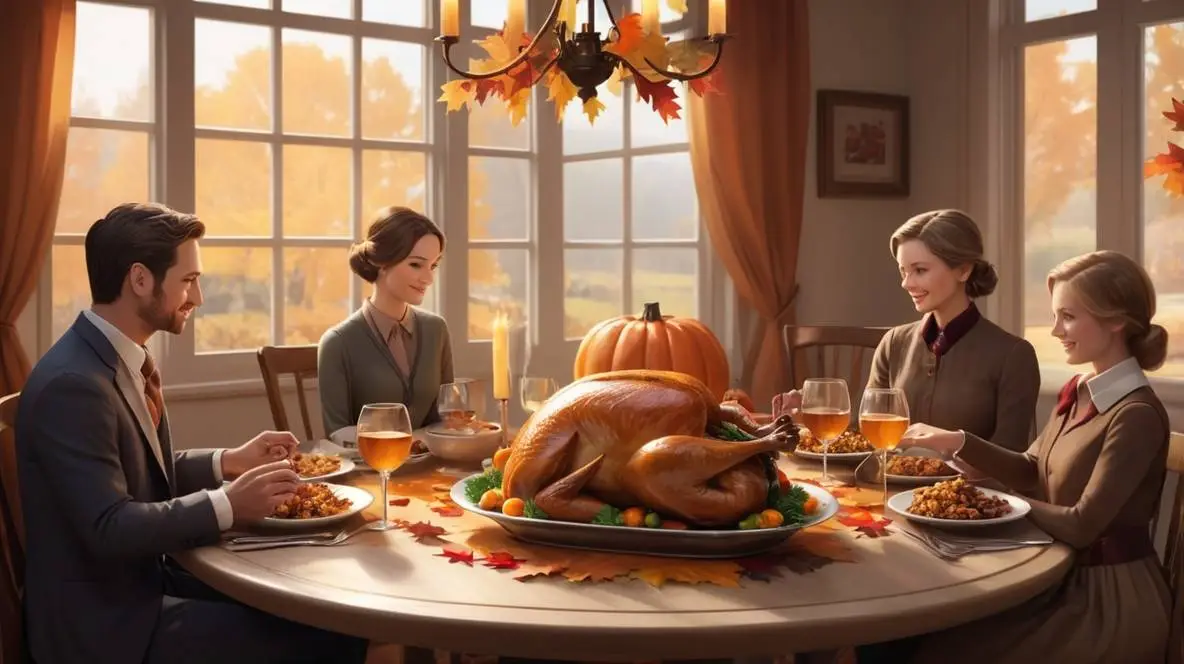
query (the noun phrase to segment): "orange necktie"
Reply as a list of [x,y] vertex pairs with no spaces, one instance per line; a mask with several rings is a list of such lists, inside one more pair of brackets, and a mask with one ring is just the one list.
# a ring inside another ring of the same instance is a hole
[[145,380],[145,393],[149,413],[155,428],[159,428],[164,408],[160,374],[151,356],[146,354],[144,362],[141,368],[141,372]]

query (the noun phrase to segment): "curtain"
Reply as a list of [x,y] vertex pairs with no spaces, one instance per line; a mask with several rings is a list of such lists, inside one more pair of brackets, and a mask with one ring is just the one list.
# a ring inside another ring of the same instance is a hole
[[803,212],[807,144],[812,98],[810,78],[808,9],[806,0],[786,0],[778,2],[739,1],[728,3],[727,31],[736,37],[726,43],[720,69],[722,94],[687,95],[691,158],[699,202],[713,248],[730,275],[740,296],[761,316],[760,328],[745,352],[743,380],[756,404],[769,403],[772,395],[789,389],[788,363],[781,339],[782,326],[794,323],[794,300],[797,292],[796,271]]

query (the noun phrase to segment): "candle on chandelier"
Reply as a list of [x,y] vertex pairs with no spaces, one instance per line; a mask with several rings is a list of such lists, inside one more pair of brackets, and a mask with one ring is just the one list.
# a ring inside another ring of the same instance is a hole
[[568,33],[577,31],[576,18],[577,0],[561,0],[560,9],[557,21],[567,22]]
[[442,0],[441,9],[441,34],[447,37],[459,37],[459,0]]
[[524,31],[525,23],[525,0],[509,0],[509,4],[505,26],[504,39],[506,44],[510,45],[512,50],[511,56],[517,55],[517,47]]
[[643,0],[642,5],[642,26],[645,31],[650,34],[656,34],[660,31],[659,8],[659,0]]
[[494,399],[510,399],[509,340],[509,321],[507,316],[499,311],[493,321],[492,350],[493,390]]
[[726,34],[726,0],[709,0],[708,11],[708,31],[709,35]]

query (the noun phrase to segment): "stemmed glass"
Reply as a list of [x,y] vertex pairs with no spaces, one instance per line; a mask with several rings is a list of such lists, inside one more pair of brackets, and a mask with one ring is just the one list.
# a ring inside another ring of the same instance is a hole
[[805,379],[802,390],[802,401],[800,412],[802,423],[823,445],[823,468],[820,482],[824,484],[838,482],[835,478],[828,473],[828,452],[829,444],[839,437],[849,426],[851,406],[847,384],[842,378]]
[[357,425],[357,439],[360,456],[372,468],[379,472],[380,478],[382,509],[382,520],[368,526],[374,530],[391,530],[395,526],[388,520],[388,491],[387,486],[391,472],[399,468],[410,455],[413,442],[412,429],[407,408],[401,403],[378,403],[363,405]]
[[879,452],[880,463],[883,486],[883,504],[887,505],[887,463],[889,450],[896,448],[910,423],[909,409],[905,395],[899,388],[869,388],[864,392],[860,410],[860,431]]
[[545,401],[557,391],[557,385],[553,379],[544,377],[522,377],[520,381],[520,398],[523,409],[529,413],[533,413],[540,409]]
[[474,426],[477,414],[477,410],[473,401],[469,382],[455,382],[441,385],[438,394],[437,409],[445,428],[469,434],[476,433]]

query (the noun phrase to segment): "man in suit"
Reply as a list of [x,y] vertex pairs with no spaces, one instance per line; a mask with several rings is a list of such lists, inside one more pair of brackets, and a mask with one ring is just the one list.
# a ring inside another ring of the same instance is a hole
[[37,364],[22,393],[15,430],[23,514],[27,530],[26,633],[33,658],[41,664],[72,663],[362,661],[366,642],[280,619],[230,600],[181,571],[165,554],[216,542],[229,527],[260,521],[292,495],[299,479],[286,461],[298,442],[289,432],[264,432],[235,449],[173,451],[158,370],[144,345],[157,330],[178,334],[201,301],[199,242],[205,230],[198,218],[155,204],[124,204],[112,210],[90,228],[85,241],[86,264],[93,302]]

